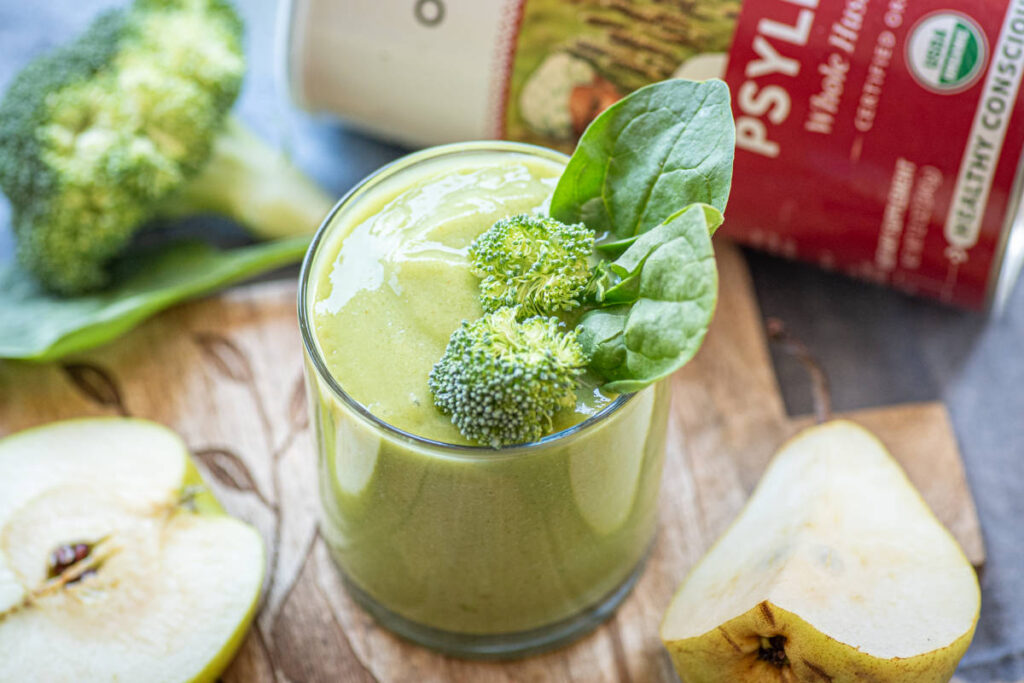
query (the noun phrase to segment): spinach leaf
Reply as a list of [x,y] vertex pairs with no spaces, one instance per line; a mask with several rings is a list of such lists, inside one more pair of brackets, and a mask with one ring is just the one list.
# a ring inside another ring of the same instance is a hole
[[80,297],[62,298],[43,292],[33,278],[14,263],[0,264],[0,357],[44,361],[52,360],[105,343],[126,332],[146,318],[175,303],[210,291],[268,270],[293,263],[301,259],[309,244],[308,236],[221,250],[202,242],[184,242],[140,251],[123,260],[114,274],[115,284],[104,291]]
[[[659,247],[670,240],[683,235],[689,230],[706,228],[711,236],[725,219],[718,210],[708,204],[693,204],[668,217],[665,222],[651,230],[630,240],[630,244],[615,262],[602,261],[598,264],[596,277],[593,284],[596,302],[603,305],[630,303],[637,300],[641,268],[649,256]],[[698,211],[693,208],[698,207],[703,210],[703,216]],[[701,227],[691,226],[690,223],[699,223]]]
[[615,261],[607,265],[606,270],[623,278],[604,291],[606,308],[593,308],[580,319],[580,341],[591,360],[589,367],[608,380],[603,389],[618,393],[637,391],[667,376],[687,363],[701,346],[712,317],[717,297],[717,272],[710,234],[722,219],[717,210],[702,204],[694,204],[673,215],[664,223],[642,236]]
[[[624,241],[658,226],[681,207],[694,202],[705,202],[724,212],[730,188],[735,138],[728,87],[719,79],[700,82],[675,79],[660,82],[635,91],[603,112],[585,131],[555,189],[550,208],[551,216],[568,224],[583,222],[597,233],[607,232]],[[625,244],[611,243],[602,251],[615,255]]]

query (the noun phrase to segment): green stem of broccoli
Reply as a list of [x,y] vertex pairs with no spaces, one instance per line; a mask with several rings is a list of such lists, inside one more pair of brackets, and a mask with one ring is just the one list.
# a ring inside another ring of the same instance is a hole
[[256,237],[266,239],[311,235],[324,219],[334,203],[334,199],[327,195],[282,153],[268,145],[235,117],[229,115],[224,129],[217,137],[212,155],[197,177],[189,182],[164,205],[163,215],[180,216],[201,213],[217,213],[234,219]]

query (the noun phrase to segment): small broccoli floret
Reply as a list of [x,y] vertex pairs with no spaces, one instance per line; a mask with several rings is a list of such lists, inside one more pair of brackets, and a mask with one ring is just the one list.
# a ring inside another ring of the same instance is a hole
[[[0,105],[0,185],[11,201],[20,261],[50,290],[70,295],[102,287],[107,282],[106,264],[126,246],[140,226],[159,213],[180,214],[212,209],[243,219],[260,236],[311,232],[331,203],[282,158],[269,164],[265,145],[245,137],[226,117],[239,92],[245,67],[241,21],[225,0],[137,0],[131,7],[102,14],[79,39],[33,61],[15,78]],[[226,148],[235,168],[245,168],[248,174],[234,173],[232,183],[243,182],[260,189],[247,193],[239,188],[213,202],[209,188],[195,197],[204,200],[193,205],[189,182],[210,182],[198,174],[222,154]],[[285,201],[286,210],[261,210],[263,204],[292,194],[299,198]],[[269,201],[258,191],[273,184],[268,178],[274,177],[280,189]],[[220,144],[221,139],[241,136],[244,144]]]
[[561,310],[570,310],[580,305],[578,298],[585,290],[591,275],[589,260],[593,251],[595,234],[583,224],[567,225],[551,218],[536,217],[523,214],[499,220],[471,244],[469,253],[473,273],[483,279],[480,286],[480,299],[486,313],[504,307],[519,306],[523,315],[549,315]]
[[503,308],[473,322],[465,322],[452,334],[444,354],[434,366],[429,377],[429,385],[436,405],[451,418],[455,425],[466,438],[495,448],[534,441],[550,431],[553,416],[560,408],[571,408],[575,403],[576,380],[587,361],[574,329],[567,331],[556,318],[532,317],[522,321],[517,321],[518,309]]

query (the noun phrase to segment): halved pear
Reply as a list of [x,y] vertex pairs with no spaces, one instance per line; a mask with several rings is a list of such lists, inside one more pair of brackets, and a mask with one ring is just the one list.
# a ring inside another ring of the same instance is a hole
[[264,562],[262,541],[255,529],[225,514],[203,485],[182,441],[172,430],[148,421],[118,418],[69,420],[25,431],[0,441],[0,663],[0,681],[213,681],[226,666],[245,635],[260,593]]
[[660,630],[678,673],[685,683],[756,681],[862,681],[911,683],[949,680],[973,636],[980,606],[980,593],[975,572],[950,534],[937,520],[884,446],[868,431],[849,421],[834,421],[804,430],[780,449],[740,515],[685,580],[673,600]]

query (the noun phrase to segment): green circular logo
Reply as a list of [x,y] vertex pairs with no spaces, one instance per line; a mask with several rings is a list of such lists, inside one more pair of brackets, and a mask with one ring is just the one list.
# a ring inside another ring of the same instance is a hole
[[906,60],[916,81],[925,88],[934,92],[945,94],[960,92],[974,84],[984,71],[988,56],[988,47],[985,35],[978,24],[971,18],[958,12],[941,11],[924,16],[911,30],[906,50]]

